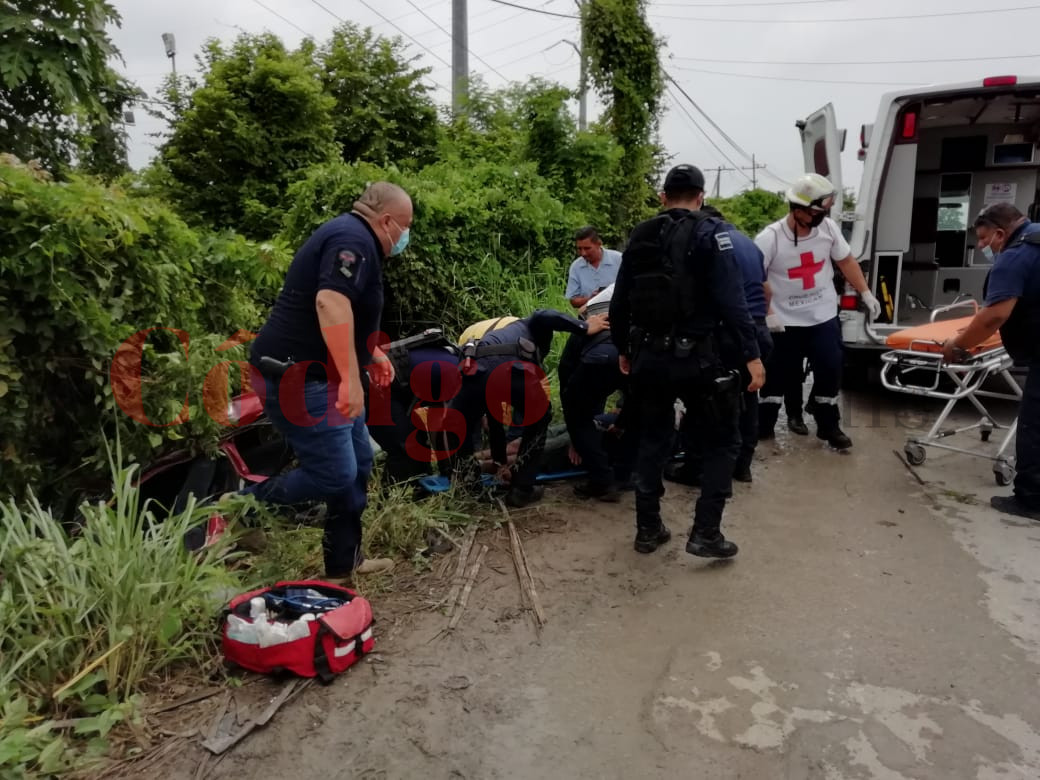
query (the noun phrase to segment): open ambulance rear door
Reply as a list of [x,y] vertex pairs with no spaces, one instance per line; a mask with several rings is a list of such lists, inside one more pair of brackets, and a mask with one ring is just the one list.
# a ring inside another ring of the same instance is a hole
[[803,120],[796,123],[801,135],[806,173],[815,172],[827,178],[835,187],[836,197],[831,213],[831,218],[840,223],[843,205],[843,190],[841,170],[841,155],[844,144],[844,132],[837,128],[834,108],[832,104],[828,104]]

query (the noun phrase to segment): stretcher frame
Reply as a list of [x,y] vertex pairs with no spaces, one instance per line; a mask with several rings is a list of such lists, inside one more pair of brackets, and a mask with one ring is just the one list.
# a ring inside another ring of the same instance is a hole
[[[997,485],[1004,486],[1011,484],[1015,475],[1015,457],[1007,454],[1017,431],[1018,415],[1008,424],[1001,424],[980,399],[988,398],[1021,402],[1022,388],[1010,372],[1014,362],[1003,346],[997,345],[970,354],[957,362],[943,365],[943,353],[936,351],[937,341],[915,339],[905,348],[891,350],[880,357],[883,363],[881,377],[884,387],[895,392],[947,401],[928,433],[921,436],[908,437],[903,450],[910,465],[921,465],[926,460],[926,448],[931,447],[993,461],[993,472]],[[995,453],[944,443],[947,438],[979,430],[981,442],[989,442],[993,430],[1003,430],[1004,434]],[[959,428],[943,429],[944,424],[961,401],[968,401],[981,415],[979,422]],[[971,299],[933,310],[930,320],[933,324],[939,315],[957,308],[972,305],[977,313],[978,303]],[[981,389],[992,377],[1000,377],[1009,388],[1009,392]],[[954,389],[948,390],[941,387],[943,376],[952,381]],[[912,376],[931,380],[920,384],[904,381]]]

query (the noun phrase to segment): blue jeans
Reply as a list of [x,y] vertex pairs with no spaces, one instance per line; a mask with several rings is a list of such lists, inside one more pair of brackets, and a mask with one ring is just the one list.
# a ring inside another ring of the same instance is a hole
[[243,491],[271,503],[289,505],[321,500],[327,503],[323,542],[325,575],[331,577],[347,576],[363,559],[361,551],[362,531],[361,517],[367,505],[367,485],[373,464],[373,455],[364,416],[349,421],[335,409],[336,387],[317,381],[308,381],[294,387],[287,383],[280,394],[280,378],[265,377],[266,391],[265,412],[273,425],[293,448],[299,463],[297,468],[250,487]]

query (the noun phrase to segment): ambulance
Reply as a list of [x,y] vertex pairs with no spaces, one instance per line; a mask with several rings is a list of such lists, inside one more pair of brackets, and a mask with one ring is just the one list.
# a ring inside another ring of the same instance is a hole
[[[966,83],[912,88],[883,95],[875,123],[861,126],[859,158],[864,164],[855,211],[843,212],[839,197],[831,214],[844,230],[882,308],[881,317],[870,323],[855,291],[848,284],[840,298],[842,335],[849,364],[865,366],[883,350],[887,334],[928,321],[934,310],[956,304],[967,317],[983,299],[983,286],[990,264],[976,245],[973,223],[980,211],[992,202],[1012,202],[1031,219],[1037,219],[1040,127],[1040,78],[997,76]],[[801,135],[806,170],[823,174],[842,192],[841,154],[847,133],[838,129],[832,104],[796,123]]]

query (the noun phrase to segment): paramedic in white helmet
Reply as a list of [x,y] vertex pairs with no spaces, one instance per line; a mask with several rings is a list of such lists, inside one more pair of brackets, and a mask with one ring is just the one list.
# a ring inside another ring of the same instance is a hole
[[872,319],[877,319],[881,309],[837,224],[828,216],[838,195],[829,180],[814,172],[798,178],[787,192],[789,215],[767,227],[754,239],[764,256],[766,294],[770,304],[767,322],[774,336],[775,347],[767,365],[766,382],[760,394],[760,439],[771,438],[785,393],[791,388],[800,394],[803,360],[808,357],[813,368],[814,384],[807,408],[816,420],[818,437],[840,451],[851,447],[852,442],[840,427],[839,395],[842,367],[842,343],[838,314],[839,302],[834,280],[834,264],[858,292]]

